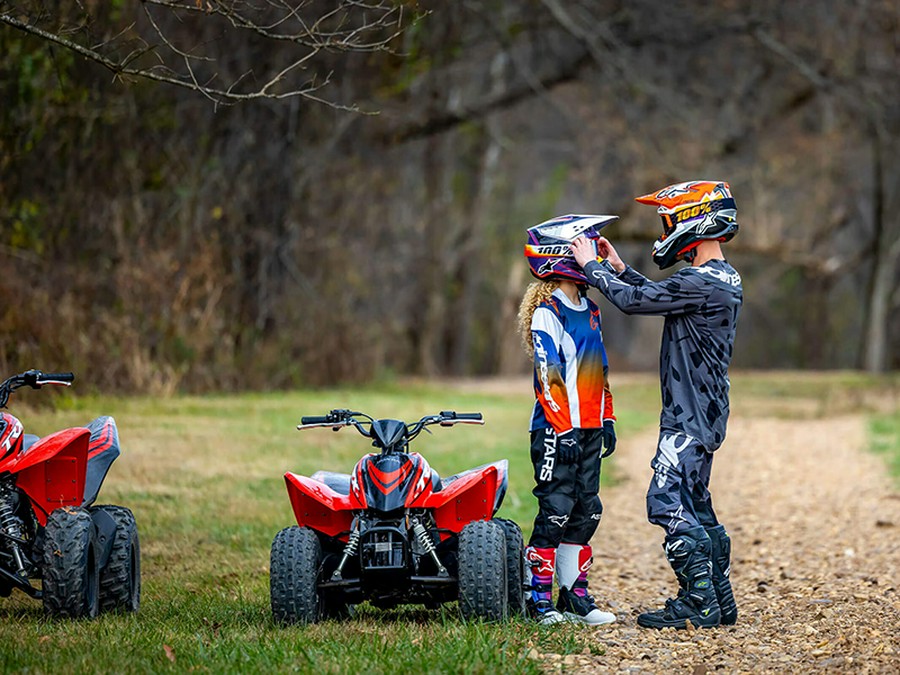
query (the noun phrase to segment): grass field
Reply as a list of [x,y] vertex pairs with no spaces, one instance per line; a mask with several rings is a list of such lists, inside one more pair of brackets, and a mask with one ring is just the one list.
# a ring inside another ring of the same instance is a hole
[[900,484],[900,415],[894,414],[886,414],[873,417],[870,423],[870,432],[872,440],[872,447],[874,451],[884,456],[890,471],[896,481]]
[[[81,425],[102,413],[116,416],[124,452],[111,470],[99,502],[127,505],[137,516],[142,543],[143,595],[140,613],[78,622],[46,620],[39,604],[18,593],[0,602],[0,668],[4,672],[284,672],[449,672],[538,673],[538,662],[527,657],[532,650],[562,655],[603,650],[587,631],[571,626],[548,632],[521,621],[495,626],[461,622],[453,604],[437,612],[405,607],[388,613],[363,606],[355,619],[306,627],[277,627],[271,620],[268,592],[269,547],[276,531],[294,523],[282,476],[286,470],[307,474],[321,468],[347,472],[369,445],[352,430],[299,432],[294,428],[302,414],[321,414],[334,407],[349,407],[378,416],[410,420],[444,409],[484,412],[486,426],[461,426],[421,435],[417,447],[439,473],[446,475],[503,457],[510,459],[510,490],[500,515],[520,521],[527,533],[534,511],[526,425],[532,402],[529,390],[511,393],[473,385],[404,383],[371,388],[236,396],[180,397],[163,400],[140,398],[63,398],[55,411],[36,411],[13,403],[11,411],[22,419],[27,431],[42,435],[63,427]],[[785,415],[828,414],[849,397],[859,410],[885,383],[847,374],[816,381],[761,374],[735,380],[735,396],[748,412],[757,404],[783,401]],[[615,388],[620,435],[631,434],[656,424],[659,398],[653,377],[624,378]],[[878,440],[885,418],[894,458],[900,453],[896,418],[883,414],[872,419]],[[27,392],[17,401],[23,404],[40,393]],[[615,476],[614,464],[603,467],[607,476]]]

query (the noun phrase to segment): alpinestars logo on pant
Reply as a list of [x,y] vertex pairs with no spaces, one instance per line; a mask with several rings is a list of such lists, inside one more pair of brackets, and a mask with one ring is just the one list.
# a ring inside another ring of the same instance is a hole
[[570,516],[566,515],[554,515],[552,516],[548,516],[548,520],[555,525],[560,528],[564,528],[568,522]]
[[[672,434],[674,435],[666,435],[661,438],[657,455],[654,462],[654,476],[658,487],[662,488],[666,481],[670,470],[678,466],[679,460],[678,455],[687,448],[692,439],[687,436]],[[680,437],[685,439],[683,443],[676,445],[676,440]]]
[[671,534],[675,533],[680,523],[688,523],[687,519],[683,517],[684,510],[684,506],[680,504],[674,512],[669,512],[670,519],[666,530]]
[[545,433],[544,444],[544,452],[543,459],[540,471],[540,480],[544,482],[552,481],[555,464],[556,452],[556,434],[552,429],[548,428]]

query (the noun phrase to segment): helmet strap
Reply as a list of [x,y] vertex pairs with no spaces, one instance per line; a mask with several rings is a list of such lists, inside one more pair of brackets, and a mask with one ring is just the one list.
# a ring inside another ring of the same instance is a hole
[[696,241],[686,247],[679,252],[678,258],[690,264],[693,263],[697,253],[696,249],[700,244],[702,240],[700,241]]

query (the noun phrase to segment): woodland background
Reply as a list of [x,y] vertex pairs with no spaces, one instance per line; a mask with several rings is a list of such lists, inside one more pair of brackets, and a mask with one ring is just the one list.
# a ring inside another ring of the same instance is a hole
[[[0,372],[73,369],[86,388],[157,393],[285,387],[368,381],[391,375],[456,376],[525,373],[528,368],[515,331],[515,312],[529,277],[521,254],[525,228],[562,212],[613,213],[622,218],[606,231],[630,263],[659,279],[648,253],[660,223],[653,209],[635,204],[632,197],[689,178],[729,180],[736,198],[741,232],[725,251],[744,278],[745,301],[733,365],[739,368],[859,368],[879,373],[900,367],[900,8],[894,0],[661,2],[648,0],[474,0],[371,3],[404,11],[401,22],[374,27],[391,49],[317,49],[293,70],[306,94],[281,82],[253,100],[218,105],[199,90],[128,76],[34,32],[35,27],[124,63],[133,44],[152,46],[135,57],[138,67],[154,58],[171,70],[203,50],[214,60],[196,66],[219,81],[266,84],[262,73],[296,61],[297,43],[242,29],[216,9],[245,5],[261,21],[282,2],[76,2],[0,1]],[[625,317],[601,303],[612,371],[656,367],[660,320]],[[343,2],[294,2],[292,20],[342,6],[351,25],[369,7]]]

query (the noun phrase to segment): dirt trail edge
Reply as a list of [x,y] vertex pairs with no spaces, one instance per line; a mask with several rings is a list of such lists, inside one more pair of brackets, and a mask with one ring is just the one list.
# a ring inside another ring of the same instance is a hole
[[743,418],[733,414],[725,445],[718,451],[713,468],[712,491],[717,512],[733,538],[732,579],[740,615],[737,626],[689,631],[639,629],[635,622],[638,612],[658,607],[675,590],[674,577],[662,557],[662,531],[646,522],[644,495],[651,473],[649,465],[656,439],[656,431],[621,439],[616,455],[622,482],[603,492],[604,516],[593,542],[595,553],[591,589],[601,607],[617,613],[617,624],[594,630],[594,655],[539,655],[550,671],[561,668],[568,672],[822,672],[900,672],[900,497],[879,459],[864,450],[864,418],[856,416],[795,421],[772,418]]

